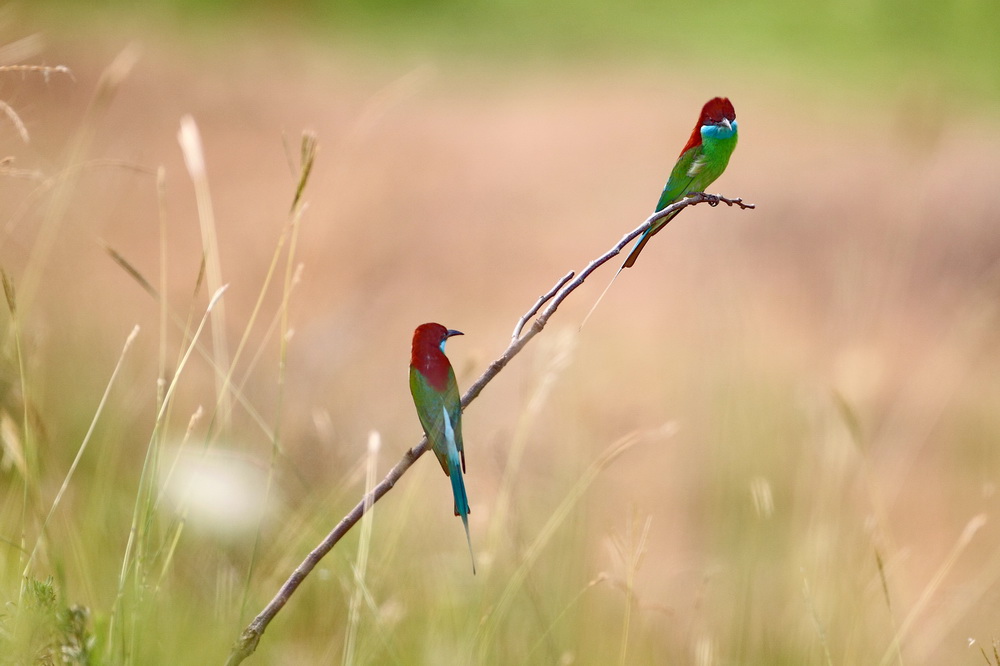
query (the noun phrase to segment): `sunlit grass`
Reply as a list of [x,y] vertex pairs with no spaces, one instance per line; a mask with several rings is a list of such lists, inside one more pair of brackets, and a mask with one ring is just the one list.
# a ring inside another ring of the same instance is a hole
[[[880,254],[862,255],[846,269],[837,248],[811,246],[796,229],[833,227],[832,218],[808,219],[790,202],[739,191],[761,206],[743,227],[730,226],[702,246],[682,226],[656,249],[671,271],[648,289],[657,258],[621,286],[583,335],[569,307],[466,413],[472,534],[480,573],[470,575],[461,524],[451,515],[448,486],[433,461],[422,459],[306,581],[265,634],[252,663],[874,664],[997,661],[989,633],[1000,570],[994,526],[997,420],[995,276],[972,280],[940,268],[932,277],[961,285],[943,309],[924,291],[916,302],[935,317],[894,310],[863,325],[835,313],[822,289],[828,259],[842,299],[866,312],[880,304],[853,268],[894,297]],[[518,315],[581,251],[564,241],[547,246],[544,266],[492,266],[488,232],[467,214],[432,270],[419,250],[441,242],[439,209],[410,194],[421,215],[336,218],[322,211],[358,189],[410,192],[398,179],[378,190],[377,176],[405,157],[402,138],[374,141],[404,96],[392,93],[360,106],[365,128],[321,155],[332,161],[358,156],[382,160],[368,181],[343,162],[307,185],[315,144],[308,138],[273,208],[243,181],[264,166],[247,159],[234,174],[217,166],[239,143],[211,143],[229,122],[185,122],[183,148],[168,135],[174,165],[133,169],[142,206],[120,214],[146,233],[140,241],[77,242],[78,213],[96,200],[133,193],[99,169],[76,178],[101,137],[110,96],[91,105],[58,166],[42,164],[44,182],[0,203],[3,237],[5,312],[0,370],[0,661],[39,662],[60,651],[75,663],[222,663],[232,641],[307,553],[420,434],[404,383],[408,331],[450,305],[438,292],[464,290],[481,269],[504,277],[474,284],[474,295],[447,322],[480,332],[450,351],[465,387],[503,343]],[[891,228],[893,215],[877,208],[835,223],[862,242]],[[427,169],[448,212],[475,183],[432,163]],[[470,151],[465,171],[484,160],[480,144],[506,117],[489,116],[489,124],[447,129]],[[263,214],[232,216],[214,188],[227,179]],[[62,261],[92,299],[82,309],[51,274]],[[426,163],[440,137],[399,110]],[[744,229],[790,237],[787,247],[761,249]],[[685,264],[669,252],[685,243],[701,249],[703,264]],[[512,196],[499,185],[475,212],[490,213]],[[364,252],[405,243],[393,261],[371,263]],[[97,87],[112,97],[129,79],[119,60],[118,74]],[[981,215],[981,190],[969,189],[961,217]],[[601,193],[575,191],[574,223]],[[546,235],[535,229],[516,260],[527,263]],[[330,231],[319,249],[299,237],[322,224]],[[833,212],[844,204],[820,190],[810,194]],[[378,460],[364,443],[372,428],[381,434]],[[545,278],[522,293],[518,271]],[[601,219],[601,236],[614,241],[622,230]],[[894,260],[919,265],[918,255],[895,249]],[[198,240],[170,244],[178,227]],[[339,197],[306,207],[330,187]],[[526,205],[522,214],[533,224],[544,216]],[[450,91],[433,118],[462,95]],[[356,257],[330,260],[345,244]],[[730,255],[725,237],[743,242]],[[927,337],[910,337],[920,321]]]
[[[210,41],[220,27],[239,22],[246,26],[277,25],[317,40],[379,52],[430,53],[521,63],[535,59],[591,63],[633,62],[638,58],[673,72],[678,82],[726,68],[741,72],[762,66],[870,93],[885,87],[911,86],[916,92],[948,97],[1000,99],[1000,73],[993,63],[1000,61],[1000,42],[992,37],[1000,27],[1000,8],[989,0],[945,4],[931,0],[860,2],[830,0],[805,4],[788,0],[749,3],[726,0],[707,8],[691,3],[647,2],[625,4],[596,0],[548,3],[514,0],[467,2],[411,0],[329,2],[317,0],[296,3],[292,9],[281,3],[258,3],[251,9],[240,3],[212,0],[163,0],[143,5],[142,12],[187,29],[200,28]],[[60,15],[93,21],[93,10],[80,11],[74,3],[52,2],[37,10],[58,22]],[[129,16],[129,2],[111,3],[105,6]]]

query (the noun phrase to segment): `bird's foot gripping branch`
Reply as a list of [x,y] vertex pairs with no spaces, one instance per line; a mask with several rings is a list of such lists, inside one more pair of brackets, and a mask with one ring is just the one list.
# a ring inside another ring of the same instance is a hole
[[705,198],[705,200],[711,207],[715,207],[722,203],[724,203],[730,207],[737,206],[742,209],[754,209],[756,204],[749,204],[744,202],[742,198],[731,199],[723,196],[704,192],[697,192],[696,194]]

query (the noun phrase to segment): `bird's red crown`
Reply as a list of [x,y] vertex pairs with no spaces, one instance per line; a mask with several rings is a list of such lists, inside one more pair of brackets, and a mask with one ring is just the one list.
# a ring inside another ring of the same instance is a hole
[[682,150],[681,154],[696,146],[700,145],[702,141],[700,129],[703,125],[710,124],[719,124],[724,118],[731,122],[735,120],[736,116],[734,107],[728,98],[720,97],[715,97],[707,102],[703,107],[698,120],[687,143]]

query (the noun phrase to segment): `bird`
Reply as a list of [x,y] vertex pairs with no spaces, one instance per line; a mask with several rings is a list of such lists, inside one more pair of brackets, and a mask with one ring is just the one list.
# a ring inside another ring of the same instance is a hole
[[[715,97],[704,105],[689,139],[677,159],[659,199],[654,213],[694,193],[703,191],[725,171],[738,140],[738,127],[734,107],[728,98]],[[677,215],[674,213],[656,221],[644,232],[623,263],[622,269],[632,267],[648,241]]]
[[468,521],[470,509],[463,478],[465,470],[465,459],[461,425],[461,402],[454,371],[444,352],[447,340],[453,336],[464,335],[461,331],[449,329],[439,323],[424,323],[414,330],[409,377],[411,392],[420,422],[434,453],[446,475],[450,477],[454,499],[454,511],[456,516],[461,516],[467,537],[474,575],[475,563]]
[[[693,130],[672,169],[658,201],[654,213],[696,192],[702,192],[725,171],[738,140],[738,126],[734,107],[727,97],[714,97],[704,104]],[[681,211],[677,211],[654,222],[640,237],[611,281],[584,320],[584,324],[623,269],[632,267],[643,249],[650,239],[672,220]]]

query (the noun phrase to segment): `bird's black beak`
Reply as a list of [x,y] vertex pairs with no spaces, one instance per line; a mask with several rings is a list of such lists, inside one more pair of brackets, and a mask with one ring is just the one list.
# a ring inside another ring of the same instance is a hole
[[464,335],[464,333],[460,331],[451,329],[449,329],[446,333],[446,338],[451,338],[449,337],[460,335]]

